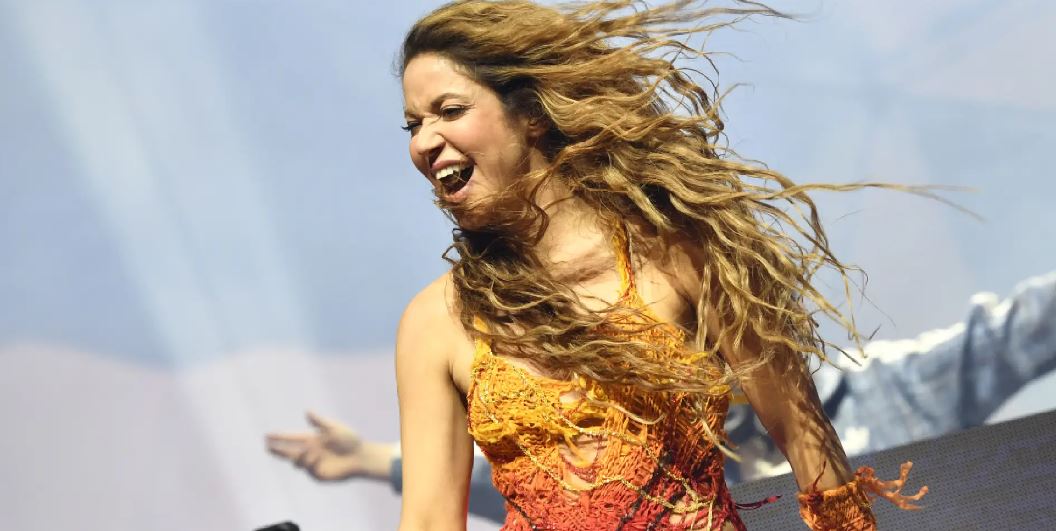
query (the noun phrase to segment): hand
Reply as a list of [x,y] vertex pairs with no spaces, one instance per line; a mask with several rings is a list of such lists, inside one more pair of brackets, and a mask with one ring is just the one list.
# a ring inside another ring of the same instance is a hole
[[363,440],[355,431],[340,422],[308,412],[307,419],[316,431],[293,433],[273,433],[266,436],[267,448],[274,454],[289,460],[299,467],[303,468],[315,479],[323,481],[335,481],[361,476],[387,480],[396,451],[395,445]]

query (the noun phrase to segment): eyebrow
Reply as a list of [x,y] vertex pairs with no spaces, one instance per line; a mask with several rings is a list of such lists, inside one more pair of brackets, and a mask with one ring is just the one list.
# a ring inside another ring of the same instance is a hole
[[[429,108],[434,108],[438,105],[444,100],[451,98],[464,97],[464,95],[458,93],[452,92],[445,92],[435,97],[429,104]],[[404,113],[404,117],[411,117],[416,115],[405,108]]]

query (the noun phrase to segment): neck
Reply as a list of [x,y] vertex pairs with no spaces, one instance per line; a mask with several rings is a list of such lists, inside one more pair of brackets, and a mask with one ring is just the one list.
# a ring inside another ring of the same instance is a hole
[[601,256],[608,256],[611,252],[610,236],[596,212],[580,199],[567,192],[563,194],[546,194],[551,196],[548,201],[543,201],[545,211],[549,220],[546,230],[535,249],[539,257],[552,264],[571,264],[585,262]]
[[[553,265],[566,264],[577,264],[601,257],[607,258],[612,254],[608,231],[595,211],[580,198],[574,195],[565,184],[558,179],[551,179],[544,187],[537,199],[548,217],[548,224],[545,232],[535,247],[536,254],[544,261]],[[548,164],[541,150],[533,149],[529,156],[532,169],[541,168]]]

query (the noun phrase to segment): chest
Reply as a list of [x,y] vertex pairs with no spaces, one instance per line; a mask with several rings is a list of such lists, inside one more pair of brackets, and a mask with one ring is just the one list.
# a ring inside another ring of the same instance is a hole
[[[690,331],[695,325],[694,305],[681,294],[676,285],[676,278],[669,272],[663,271],[646,263],[637,265],[633,282],[633,289],[644,304],[645,308],[661,321],[673,324]],[[620,297],[624,282],[615,270],[573,285],[573,289],[583,298],[588,307],[597,309],[613,303]],[[466,396],[472,380],[472,367],[476,349],[474,343],[468,337],[454,346],[451,356],[451,369],[452,379],[462,395]],[[544,376],[526,360],[508,358],[506,361],[530,373]],[[501,356],[501,351],[494,354]]]

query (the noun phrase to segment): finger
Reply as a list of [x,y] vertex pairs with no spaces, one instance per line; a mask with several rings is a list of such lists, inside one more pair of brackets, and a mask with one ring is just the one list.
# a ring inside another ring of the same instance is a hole
[[264,435],[269,444],[274,441],[277,442],[289,442],[304,443],[316,437],[316,433],[312,432],[288,432],[284,433],[271,433]]
[[306,450],[305,445],[280,443],[273,444],[269,443],[267,447],[270,452],[275,455],[291,460],[295,459]]
[[306,417],[309,423],[320,430],[331,430],[339,428],[343,425],[339,422],[330,418],[322,416],[312,411],[306,411]]
[[273,450],[277,449],[298,448],[313,444],[316,440],[312,438],[290,438],[266,437],[265,442],[267,448]]

